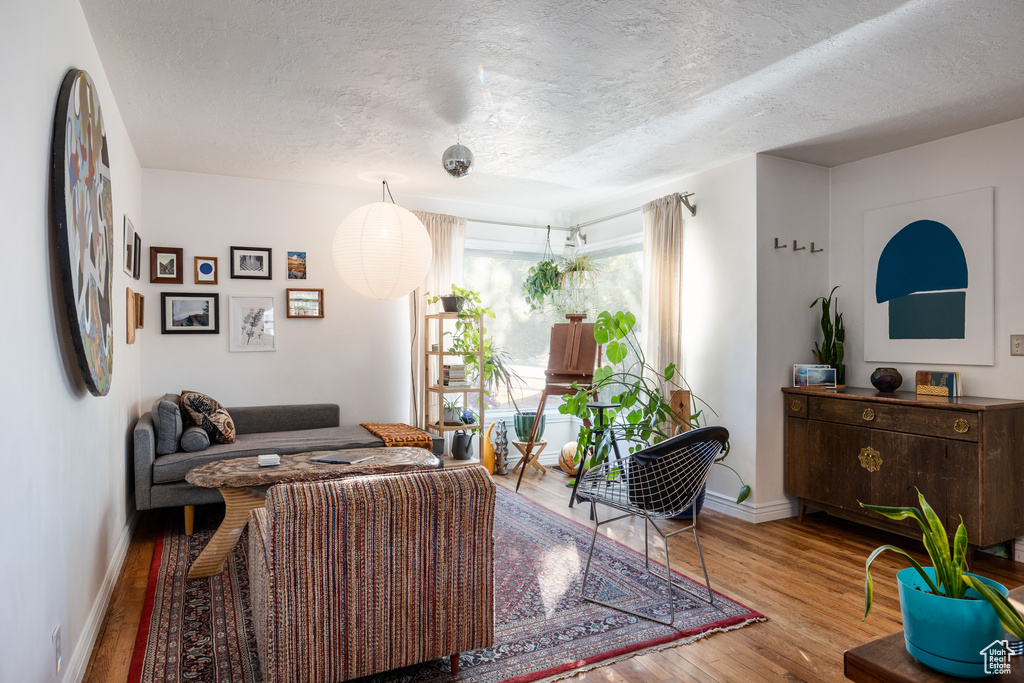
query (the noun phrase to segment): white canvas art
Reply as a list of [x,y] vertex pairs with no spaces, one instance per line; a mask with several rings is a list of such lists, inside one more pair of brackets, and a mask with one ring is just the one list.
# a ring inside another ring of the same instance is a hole
[[994,364],[993,191],[990,187],[872,210],[864,212],[864,295],[865,299],[864,348],[866,361],[979,365]]
[[237,352],[275,351],[274,303],[273,297],[243,297],[231,296],[229,351]]

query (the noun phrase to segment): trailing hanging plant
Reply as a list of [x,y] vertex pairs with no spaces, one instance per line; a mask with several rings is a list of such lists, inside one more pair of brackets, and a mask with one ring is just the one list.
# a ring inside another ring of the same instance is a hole
[[523,284],[522,289],[531,311],[536,311],[542,309],[546,299],[561,288],[561,274],[556,264],[551,260],[543,260],[532,266],[529,270]]
[[[821,324],[823,339],[820,346],[816,341],[813,353],[819,364],[833,366],[836,370],[836,379],[838,384],[843,384],[845,379],[844,352],[845,331],[842,314],[836,310],[833,317],[832,309],[834,292],[839,288],[838,284],[831,291],[828,297],[817,297],[809,307],[814,308],[820,301],[822,309]],[[838,297],[834,302],[838,307]]]

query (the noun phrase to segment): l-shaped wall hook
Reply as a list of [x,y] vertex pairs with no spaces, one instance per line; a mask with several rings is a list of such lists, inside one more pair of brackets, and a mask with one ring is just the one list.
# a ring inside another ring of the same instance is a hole
[[808,247],[798,247],[797,244],[797,240],[793,240],[793,251],[797,251],[804,250]]
[[775,249],[784,248],[789,248],[787,244],[779,244],[779,240],[776,236],[776,238],[774,238],[774,247]]
[[815,245],[813,241],[810,244],[811,249],[811,253],[818,253],[824,251],[824,248],[821,248],[815,249]]

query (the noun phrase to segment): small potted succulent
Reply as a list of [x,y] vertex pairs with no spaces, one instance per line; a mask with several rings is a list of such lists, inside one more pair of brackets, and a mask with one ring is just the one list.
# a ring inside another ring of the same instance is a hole
[[986,675],[984,650],[1004,639],[1004,628],[1017,638],[1024,639],[1024,620],[1006,596],[1006,588],[992,580],[967,572],[968,534],[962,520],[951,544],[941,521],[918,490],[919,507],[887,507],[860,503],[861,506],[894,520],[914,519],[922,529],[924,545],[933,566],[924,568],[904,550],[892,545],[881,545],[868,556],[865,566],[865,620],[869,614],[873,600],[873,584],[870,569],[875,559],[885,551],[893,551],[907,559],[911,566],[898,572],[897,577],[907,651],[916,659],[926,666],[942,672],[964,677],[981,677]]

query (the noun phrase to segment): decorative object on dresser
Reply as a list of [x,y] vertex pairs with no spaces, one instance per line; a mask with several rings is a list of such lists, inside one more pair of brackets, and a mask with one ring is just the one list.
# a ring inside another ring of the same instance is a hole
[[83,70],[71,69],[66,73],[59,91],[53,126],[51,180],[55,215],[56,241],[64,306],[77,363],[85,386],[94,396],[105,396],[110,390],[114,345],[112,263],[116,260],[113,239],[113,210],[108,148],[101,108],[92,79]]
[[248,352],[275,351],[275,341],[276,336],[273,297],[245,297],[231,296],[230,301],[230,328],[229,351],[236,352]]
[[234,279],[272,279],[272,248],[242,247],[230,246],[231,268],[230,277]]
[[871,384],[880,392],[885,393],[893,392],[898,389],[902,383],[902,376],[896,368],[890,367],[879,367],[874,370],[870,377]]
[[918,395],[928,396],[955,397],[962,396],[962,389],[958,372],[937,372],[917,371],[915,378],[915,390]]
[[166,334],[219,334],[219,293],[171,293],[163,292],[161,296],[161,333]]
[[994,364],[994,196],[992,186],[883,208],[864,211],[864,360],[911,363],[986,365]]
[[217,257],[197,256],[194,259],[194,280],[195,284],[199,284],[214,285],[218,284],[218,261]]
[[324,318],[324,289],[317,289],[286,288],[286,317],[291,318]]
[[1024,535],[1024,458],[1017,456],[1015,444],[1024,443],[1024,401],[975,397],[919,397],[911,391],[879,395],[874,389],[854,388],[827,394],[808,389],[783,387],[785,430],[785,493],[797,497],[800,516],[808,504],[830,514],[905,535],[916,535],[916,525],[880,519],[864,511],[858,503],[908,505],[915,503],[914,485],[928,486],[937,513],[947,529],[956,529],[961,516],[972,542],[986,548]]
[[[1007,599],[1007,589],[995,581],[967,572],[968,535],[962,521],[956,529],[951,548],[949,534],[920,491],[918,492],[919,507],[892,507],[861,504],[865,508],[896,521],[914,519],[923,534],[923,542],[933,566],[924,568],[906,552],[893,545],[881,545],[868,556],[865,566],[865,620],[869,615],[873,601],[872,562],[887,549],[903,556],[913,565],[897,573],[901,611],[907,651],[916,659],[927,666],[951,675],[976,678],[996,673],[1009,673],[1009,653],[1003,627],[1018,639],[1024,639],[1024,623],[1019,612]],[[1001,643],[1003,651],[995,662],[989,649]]]
[[157,247],[150,247],[150,259],[151,283],[170,284],[183,284],[183,248]]
[[821,317],[820,322],[823,338],[820,346],[816,341],[813,353],[818,363],[835,368],[836,372],[836,386],[845,386],[844,346],[845,338],[845,330],[843,316],[838,310],[838,297],[832,298],[839,285],[832,288],[828,297],[819,297],[812,302],[810,307],[814,308],[820,301],[821,307]]

